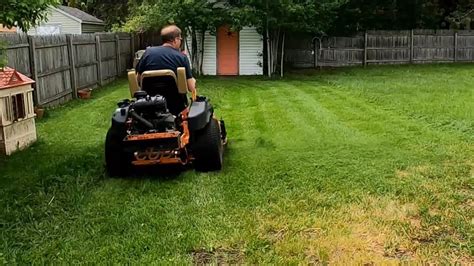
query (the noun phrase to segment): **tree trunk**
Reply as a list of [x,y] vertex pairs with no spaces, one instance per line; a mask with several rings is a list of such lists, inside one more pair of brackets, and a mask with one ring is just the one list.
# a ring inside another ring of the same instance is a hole
[[269,45],[270,49],[269,53],[270,61],[270,73],[272,74],[277,73],[279,61],[278,58],[280,43],[280,41],[281,29],[276,30],[270,31],[270,38],[269,36],[270,43]]
[[[271,77],[272,75],[272,70],[271,45],[270,35],[269,30],[269,25],[268,16],[267,14],[266,24],[266,28],[267,46],[267,71],[268,77]],[[269,9],[268,0],[266,0],[266,11],[268,14]]]
[[273,53],[272,59],[273,63],[273,73],[277,73],[278,59],[278,51],[280,40],[280,30],[279,28],[276,32],[274,40],[274,46],[272,51]]
[[272,73],[272,63],[271,54],[272,56],[271,47],[271,43],[269,31],[268,26],[266,30],[267,40],[267,66],[268,77],[271,77]]
[[285,38],[285,32],[283,32],[282,42],[281,49],[281,63],[280,68],[281,66],[280,72],[280,76],[283,77],[284,75],[284,60]]
[[190,47],[188,42],[188,38],[187,37],[188,33],[185,33],[183,37],[185,49],[188,55],[191,55],[191,52]]
[[199,69],[201,76],[203,73],[203,66],[204,54],[205,32],[207,31],[203,30],[201,33],[201,43],[200,60]]
[[197,46],[198,48],[197,39],[197,35],[195,29],[191,29],[191,38],[192,36],[191,51],[192,68],[197,76],[198,74],[199,76],[199,64],[198,60],[199,56],[198,55],[198,51]]

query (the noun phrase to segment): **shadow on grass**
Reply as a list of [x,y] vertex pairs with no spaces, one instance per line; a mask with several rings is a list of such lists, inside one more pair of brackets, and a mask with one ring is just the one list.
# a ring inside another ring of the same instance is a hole
[[114,177],[112,178],[129,179],[139,179],[144,180],[144,179],[153,181],[154,180],[163,181],[178,180],[182,180],[184,172],[195,170],[191,166],[175,165],[170,165],[164,166],[156,165],[158,166],[138,167],[133,167],[129,175],[125,177]]

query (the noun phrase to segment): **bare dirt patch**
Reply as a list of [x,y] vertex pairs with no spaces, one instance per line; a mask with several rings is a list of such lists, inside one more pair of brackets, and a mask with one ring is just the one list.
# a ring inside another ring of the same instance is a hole
[[421,227],[421,220],[418,216],[418,207],[412,203],[402,203],[398,201],[385,198],[377,198],[368,196],[360,202],[330,212],[323,218],[307,210],[300,209],[300,215],[296,218],[283,213],[277,216],[257,215],[259,223],[259,237],[272,243],[274,251],[280,256],[296,261],[305,260],[309,263],[362,264],[396,263],[402,261],[411,261],[416,259],[416,246],[412,245],[410,237],[396,230],[395,226],[404,226],[416,230]]
[[207,265],[211,264],[216,265],[227,265],[242,264],[244,256],[242,252],[238,250],[220,248],[209,251],[204,249],[195,250],[192,252],[193,262],[194,265]]
[[397,177],[402,178],[406,178],[417,175],[425,175],[429,172],[430,168],[430,166],[428,165],[418,165],[420,166],[409,167],[406,169],[397,169],[395,173]]

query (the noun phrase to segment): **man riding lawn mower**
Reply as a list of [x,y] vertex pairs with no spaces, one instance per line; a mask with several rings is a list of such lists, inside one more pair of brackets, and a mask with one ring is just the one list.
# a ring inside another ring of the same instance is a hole
[[172,164],[185,165],[191,164],[197,171],[213,171],[222,169],[223,159],[223,148],[227,141],[224,121],[215,119],[213,108],[208,99],[202,96],[198,96],[195,87],[192,91],[191,103],[187,100],[188,80],[185,67],[178,67],[175,72],[171,69],[151,70],[145,71],[138,75],[138,83],[135,71],[128,72],[130,89],[134,100],[124,100],[118,103],[118,107],[112,116],[112,124],[106,136],[105,155],[107,172],[113,176],[123,176],[128,174],[133,167],[139,167],[155,165],[168,165]]

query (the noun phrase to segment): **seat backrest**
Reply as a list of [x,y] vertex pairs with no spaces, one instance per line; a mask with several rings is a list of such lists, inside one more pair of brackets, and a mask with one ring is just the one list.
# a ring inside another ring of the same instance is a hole
[[138,84],[137,76],[135,70],[132,70],[128,72],[128,74],[129,88],[131,97],[134,97],[135,92],[139,91],[140,88]]
[[180,67],[178,68],[177,69],[177,75],[171,70],[168,69],[164,70],[156,70],[146,71],[142,73],[141,78],[140,84],[142,84],[143,79],[153,77],[166,77],[164,76],[172,77],[175,81],[178,91],[181,94],[187,94],[188,89],[187,86],[186,71],[184,67]]

